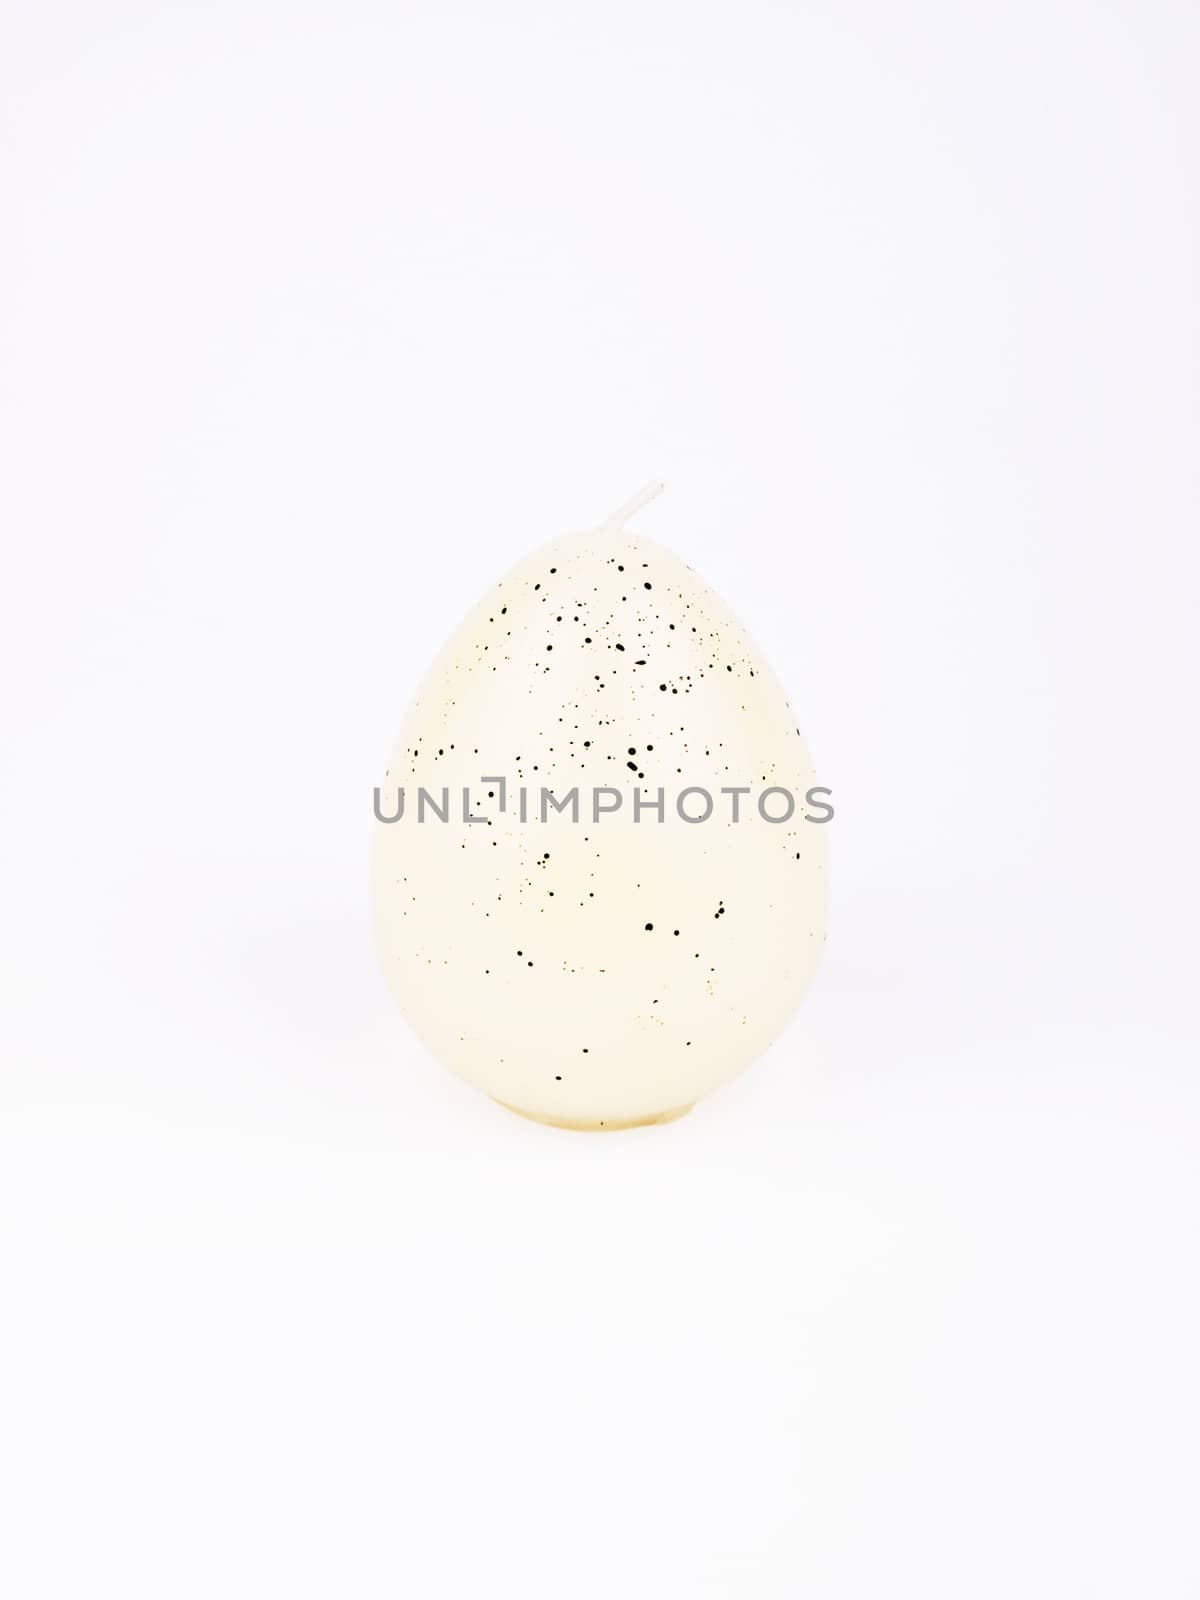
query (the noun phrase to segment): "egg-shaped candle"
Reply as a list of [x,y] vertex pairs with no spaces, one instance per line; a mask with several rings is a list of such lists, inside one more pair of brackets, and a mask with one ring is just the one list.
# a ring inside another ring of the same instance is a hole
[[409,711],[375,802],[372,877],[377,941],[386,981],[422,1040],[447,1066],[509,1108],[563,1128],[613,1129],[671,1120],[750,1064],[777,1036],[811,981],[825,934],[825,799],[779,682],[723,602],[675,555],[627,530],[651,488],[597,529],[545,544],[496,584],[445,643]]

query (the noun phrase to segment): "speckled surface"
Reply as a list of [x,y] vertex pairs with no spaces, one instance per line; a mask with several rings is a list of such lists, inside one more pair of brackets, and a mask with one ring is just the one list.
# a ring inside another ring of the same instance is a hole
[[[580,1124],[638,1120],[690,1104],[744,1068],[773,1041],[809,985],[824,940],[826,827],[803,820],[803,796],[817,782],[781,686],[722,601],[673,553],[612,526],[546,544],[515,568],[476,606],[439,654],[405,721],[380,791],[385,799],[405,789],[405,815],[396,823],[374,825],[373,894],[378,947],[388,983],[421,1038],[446,1065],[505,1104],[537,1117]],[[715,813],[704,823],[685,823],[675,811],[675,795],[693,784],[715,795]],[[770,785],[789,789],[798,803],[789,822],[766,823],[754,801]],[[450,792],[450,822],[416,820],[417,786]],[[581,821],[539,808],[543,785],[559,798],[578,787]],[[620,789],[622,810],[591,821],[592,787]],[[633,791],[651,800],[664,788],[664,821],[648,808],[633,822]],[[722,786],[750,786],[735,825]],[[462,822],[463,787],[483,824]],[[528,788],[528,822],[518,821],[518,784]],[[483,776],[506,777],[505,811],[495,785],[480,784]]]

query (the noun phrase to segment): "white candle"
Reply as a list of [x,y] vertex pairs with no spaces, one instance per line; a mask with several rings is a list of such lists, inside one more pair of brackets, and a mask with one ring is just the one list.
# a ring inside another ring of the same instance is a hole
[[816,797],[809,758],[778,681],[722,602],[675,555],[628,532],[625,523],[658,489],[653,485],[596,530],[547,544],[517,566],[478,604],[442,649],[405,721],[378,799],[372,886],[378,943],[386,979],[421,1037],[444,1063],[511,1109],[560,1126],[607,1129],[671,1120],[750,1063],[776,1037],[811,980],[824,936],[826,790]]

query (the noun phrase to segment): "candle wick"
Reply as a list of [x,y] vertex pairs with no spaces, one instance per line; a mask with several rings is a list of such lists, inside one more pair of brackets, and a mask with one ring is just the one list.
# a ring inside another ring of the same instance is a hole
[[662,481],[652,481],[646,485],[631,499],[611,515],[602,526],[618,532],[629,519],[648,503],[662,493],[665,486]]

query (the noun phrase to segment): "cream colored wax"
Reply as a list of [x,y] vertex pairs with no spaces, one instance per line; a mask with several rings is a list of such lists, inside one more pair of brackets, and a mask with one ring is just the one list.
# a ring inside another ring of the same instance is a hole
[[400,818],[374,823],[373,896],[379,953],[388,983],[422,1040],[451,1069],[513,1110],[564,1126],[610,1128],[670,1119],[748,1066],[777,1036],[810,982],[824,938],[825,835],[823,799],[805,800],[817,781],[781,686],[722,600],[672,553],[629,532],[625,523],[650,492],[594,531],[564,537],[533,552],[487,593],[441,650],[405,720],[377,798],[377,815]]

